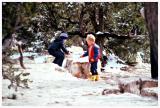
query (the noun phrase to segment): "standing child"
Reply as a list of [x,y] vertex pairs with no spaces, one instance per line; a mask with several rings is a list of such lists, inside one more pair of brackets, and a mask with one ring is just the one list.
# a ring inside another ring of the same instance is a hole
[[97,70],[98,59],[100,58],[100,53],[99,49],[100,49],[98,45],[95,43],[95,39],[94,35],[90,34],[88,34],[86,40],[88,45],[88,49],[86,53],[84,53],[81,57],[89,56],[89,61],[91,65],[91,69],[90,70],[92,74],[91,78],[89,79],[93,81],[98,81],[99,80],[99,76]]
[[60,66],[62,66],[63,61],[65,56],[64,53],[66,54],[70,54],[69,53],[65,47],[64,46],[64,41],[68,38],[68,34],[66,33],[61,33],[59,37],[55,39],[49,47],[48,50],[49,54],[55,57],[54,61],[52,62],[59,65]]

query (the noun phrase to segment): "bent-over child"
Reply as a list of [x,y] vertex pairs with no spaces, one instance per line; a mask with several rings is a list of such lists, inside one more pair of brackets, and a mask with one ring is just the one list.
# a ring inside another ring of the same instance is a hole
[[66,33],[61,33],[59,37],[54,40],[51,44],[48,49],[49,54],[55,57],[55,58],[53,62],[54,63],[60,65],[58,66],[62,66],[63,61],[65,57],[64,53],[65,54],[69,54],[69,50],[68,52],[64,45],[64,41],[68,38],[68,34]]

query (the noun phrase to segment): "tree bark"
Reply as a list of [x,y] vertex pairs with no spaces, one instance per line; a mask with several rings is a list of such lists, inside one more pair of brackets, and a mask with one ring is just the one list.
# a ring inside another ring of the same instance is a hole
[[84,10],[85,7],[82,5],[82,8],[79,20],[80,32],[82,35],[83,37],[85,34],[86,30],[86,26],[84,26],[84,19],[83,18],[85,13]]
[[144,5],[145,18],[147,26],[149,32],[150,42],[150,49],[151,65],[151,77],[154,79],[158,79],[158,2],[146,2]]
[[[97,14],[98,18],[98,23],[96,29],[97,27],[96,31],[97,30],[96,32],[101,31],[103,31],[103,27],[104,23],[103,20],[103,16],[104,12],[103,14],[103,9],[99,4],[98,9],[98,16]],[[103,52],[103,46],[105,41],[104,36],[100,36],[99,34],[99,36],[97,35],[96,43],[100,46],[100,47]],[[101,51],[101,53],[102,53],[102,52]]]

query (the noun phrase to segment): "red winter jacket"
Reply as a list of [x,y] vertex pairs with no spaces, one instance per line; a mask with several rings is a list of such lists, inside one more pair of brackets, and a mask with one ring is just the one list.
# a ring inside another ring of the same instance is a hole
[[[88,48],[87,52],[84,53],[83,55],[84,58],[85,56],[89,56],[89,62],[95,62],[98,61],[99,58],[101,57],[100,48],[97,44],[94,44],[90,46]],[[94,61],[90,60],[93,59]],[[91,49],[90,48],[91,48]],[[89,51],[90,50],[90,51]]]

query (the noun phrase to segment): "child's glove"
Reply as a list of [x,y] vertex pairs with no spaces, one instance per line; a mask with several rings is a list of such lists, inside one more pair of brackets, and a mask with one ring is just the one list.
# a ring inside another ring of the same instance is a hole
[[92,59],[90,59],[91,62],[95,62],[94,61],[93,57]]
[[71,52],[68,52],[68,55],[71,55]]
[[72,52],[68,51],[69,52],[65,55],[71,55]]
[[83,58],[83,55],[81,55],[80,58]]
[[65,55],[70,55],[69,51],[68,53],[65,53]]

